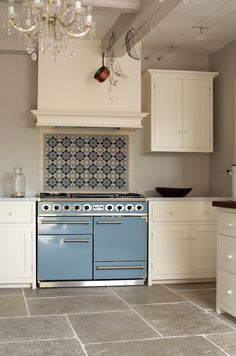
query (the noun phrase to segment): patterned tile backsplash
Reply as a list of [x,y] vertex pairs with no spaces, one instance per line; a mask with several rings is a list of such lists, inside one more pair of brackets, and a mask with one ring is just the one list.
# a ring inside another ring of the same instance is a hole
[[111,192],[128,191],[128,158],[129,136],[124,135],[120,136],[114,135],[87,135],[65,134],[44,134],[43,146],[44,150],[43,154],[44,166],[43,173],[44,191],[64,191],[73,192],[77,191],[84,192],[103,192],[107,190]]

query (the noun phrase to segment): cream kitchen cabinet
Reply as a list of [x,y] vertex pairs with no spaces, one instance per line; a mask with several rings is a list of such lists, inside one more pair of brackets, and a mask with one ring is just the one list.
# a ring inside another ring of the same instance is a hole
[[150,286],[154,281],[194,279],[215,278],[216,274],[216,209],[211,206],[212,201],[202,200],[172,200],[164,201],[160,199],[156,201],[149,201],[149,274],[148,281]]
[[0,201],[0,287],[16,285],[29,285],[36,286],[36,272],[35,253],[36,249],[35,242],[35,201],[18,201],[12,198],[12,201],[8,200]]
[[232,209],[220,208],[218,212],[217,223],[217,292],[217,313],[226,312],[236,317],[236,210]]
[[211,72],[176,71],[166,70],[148,70],[143,74],[142,81],[142,110],[149,113],[149,119],[145,120],[146,132],[146,145],[148,151],[198,152],[213,152],[213,78],[218,74]]

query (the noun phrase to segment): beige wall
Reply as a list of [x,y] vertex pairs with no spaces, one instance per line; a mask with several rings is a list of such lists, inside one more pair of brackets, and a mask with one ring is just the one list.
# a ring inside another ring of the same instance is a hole
[[234,162],[234,131],[235,109],[235,85],[236,67],[235,63],[236,55],[236,41],[233,41],[215,54],[210,57],[210,69],[219,72],[219,74],[215,81],[214,90],[214,152],[211,156],[210,163],[210,190],[213,195],[230,196],[231,194],[231,177],[224,171],[230,167],[230,164]]
[[37,187],[37,139],[35,127],[33,120],[29,112],[31,108],[35,107],[36,103],[36,87],[37,65],[26,55],[0,54],[0,79],[1,77],[0,94],[1,101],[0,110],[0,196],[10,196],[10,174],[13,170],[13,167],[19,166],[23,167],[26,179],[26,191],[27,195],[35,194]]

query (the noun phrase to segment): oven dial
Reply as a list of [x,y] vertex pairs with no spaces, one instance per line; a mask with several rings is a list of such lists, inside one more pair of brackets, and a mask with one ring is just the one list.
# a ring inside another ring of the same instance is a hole
[[63,207],[65,211],[69,211],[71,209],[70,205],[66,204],[67,205],[63,205],[65,206]]
[[53,205],[53,209],[54,211],[58,211],[61,210],[61,206],[59,205]]
[[77,211],[81,210],[81,206],[77,204],[75,205],[74,206],[74,210]]
[[48,211],[52,208],[47,204],[45,204],[42,206],[42,210],[47,211]]
[[106,205],[105,209],[107,210],[105,211],[110,211],[114,210],[114,205],[110,204],[108,204],[109,205]]
[[91,206],[90,204],[86,204],[83,206],[83,210],[86,211],[90,211],[92,207]]
[[138,211],[142,211],[144,208],[145,207],[141,204],[137,204],[135,207],[135,210]]
[[115,209],[118,211],[122,211],[124,208],[124,206],[120,204],[116,205]]
[[126,211],[132,211],[134,208],[135,207],[131,204],[129,204],[125,206]]

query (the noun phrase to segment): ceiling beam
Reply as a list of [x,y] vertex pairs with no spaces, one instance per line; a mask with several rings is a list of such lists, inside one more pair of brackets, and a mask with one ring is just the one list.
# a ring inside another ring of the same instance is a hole
[[95,7],[110,8],[119,10],[123,12],[123,13],[128,12],[138,11],[140,8],[141,4],[141,0],[82,0],[82,5],[86,5],[85,6],[89,5]]
[[[109,42],[113,32],[115,40],[114,46],[116,57],[122,57],[126,52],[125,40],[125,36],[128,31],[131,27],[135,27],[138,31],[138,37],[140,41],[145,35],[149,33],[152,26],[156,26],[183,0],[165,0],[165,2],[161,3],[157,0],[153,0],[147,5],[142,8],[138,13],[126,14],[122,14],[118,19],[114,25],[104,37],[101,44],[102,50],[104,50],[109,47]],[[138,39],[134,38],[134,45],[137,43]]]

